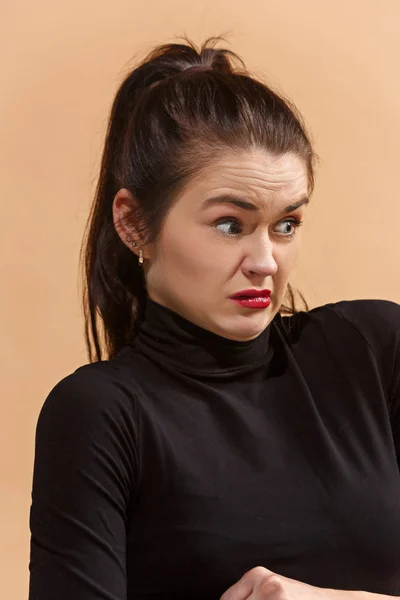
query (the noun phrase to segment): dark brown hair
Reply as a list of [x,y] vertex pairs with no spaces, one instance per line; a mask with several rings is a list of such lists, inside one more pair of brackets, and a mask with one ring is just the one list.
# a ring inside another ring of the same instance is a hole
[[[132,339],[143,317],[146,297],[144,276],[135,254],[121,241],[113,221],[112,206],[115,195],[121,187],[128,189],[138,201],[139,207],[131,217],[144,245],[157,239],[167,212],[175,197],[216,157],[228,149],[239,152],[254,147],[262,148],[276,156],[291,152],[301,156],[307,168],[310,195],[314,187],[314,165],[316,157],[301,116],[292,103],[249,74],[242,59],[231,50],[215,47],[221,36],[208,38],[199,49],[184,35],[184,43],[169,43],[155,47],[124,80],[118,89],[111,111],[94,202],[87,223],[80,256],[83,272],[83,307],[85,319],[85,339],[90,362],[103,359],[102,345],[109,360]],[[279,312],[290,314],[297,313],[294,290],[288,284],[287,297]],[[98,319],[103,323],[103,342],[99,340]],[[210,68],[186,71],[196,65]],[[306,311],[308,306],[300,293]]]

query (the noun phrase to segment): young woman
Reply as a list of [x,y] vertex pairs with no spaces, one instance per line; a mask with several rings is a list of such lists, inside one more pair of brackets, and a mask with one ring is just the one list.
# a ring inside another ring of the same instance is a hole
[[[84,259],[86,278],[86,337],[90,362],[56,383],[44,403],[37,424],[31,512],[30,600],[246,599],[269,600],[400,597],[400,305],[384,300],[344,301],[298,312],[289,280],[300,244],[300,229],[313,188],[316,156],[296,107],[250,75],[237,54],[215,47],[219,38],[209,38],[199,50],[185,37],[185,42],[158,46],[122,83],[112,108],[95,202],[90,216]],[[100,342],[98,315],[104,328]]]

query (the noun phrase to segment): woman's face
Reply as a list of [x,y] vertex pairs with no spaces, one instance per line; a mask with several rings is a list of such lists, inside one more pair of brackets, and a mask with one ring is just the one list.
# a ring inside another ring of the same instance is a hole
[[[283,301],[298,250],[300,238],[297,222],[302,220],[307,200],[308,184],[306,167],[298,156],[290,154],[274,157],[261,150],[254,150],[240,154],[227,154],[193,181],[171,207],[158,240],[144,249],[144,266],[149,297],[198,325],[229,339],[244,341],[257,337],[268,325],[277,313]],[[246,308],[233,301],[229,296],[245,289],[271,290],[271,304],[266,308]],[[227,196],[247,203],[242,207],[229,203]]]

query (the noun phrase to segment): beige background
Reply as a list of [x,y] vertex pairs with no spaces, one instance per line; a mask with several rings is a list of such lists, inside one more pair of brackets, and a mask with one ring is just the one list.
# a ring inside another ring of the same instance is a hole
[[227,33],[231,48],[242,55],[249,67],[283,89],[295,101],[307,121],[322,160],[318,172],[316,189],[303,232],[304,246],[294,282],[301,286],[312,306],[342,299],[383,298],[400,302],[400,272],[398,263],[400,247],[399,157],[400,119],[399,37],[400,3],[396,0],[207,0],[197,3],[188,1],[78,0],[3,0],[0,7],[1,71],[1,270],[2,292],[0,296],[2,386],[0,523],[1,527],[0,584],[3,598],[15,600],[28,596],[29,529],[28,524],[36,417],[46,396],[57,381],[85,362],[83,323],[79,304],[77,260],[82,233],[91,198],[107,115],[117,85],[137,52],[142,56],[153,44],[170,41],[177,35],[188,34],[198,43],[208,36]]

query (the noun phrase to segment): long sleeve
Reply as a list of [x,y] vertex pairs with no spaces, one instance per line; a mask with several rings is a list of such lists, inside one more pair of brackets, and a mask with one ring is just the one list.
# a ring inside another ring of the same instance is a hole
[[36,429],[30,525],[31,535],[29,600],[125,600],[127,593],[126,568],[126,542],[127,508],[134,495],[137,470],[135,405],[110,369],[97,369],[94,364],[79,369],[59,382],[50,392],[40,412]]
[[395,350],[393,354],[393,368],[390,395],[390,404],[391,418],[394,440],[399,468],[400,472],[400,331],[398,331],[397,336]]
[[365,339],[378,361],[383,386],[386,394],[397,459],[400,468],[400,304],[384,300],[359,300],[357,301],[344,301],[336,304],[331,307],[352,324]]

